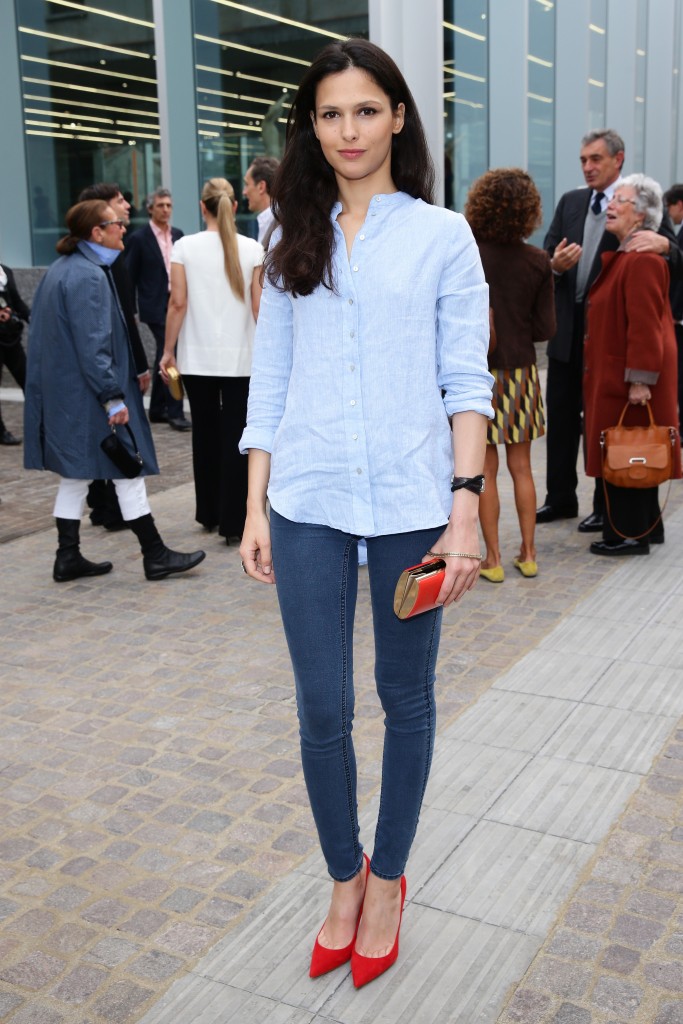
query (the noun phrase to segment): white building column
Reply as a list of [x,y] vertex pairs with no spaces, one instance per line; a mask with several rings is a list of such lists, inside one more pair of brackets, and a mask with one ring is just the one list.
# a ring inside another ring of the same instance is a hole
[[421,0],[420,4],[412,0],[369,0],[369,29],[370,39],[389,53],[399,66],[415,99],[421,117],[436,170],[436,203],[444,205],[443,171],[444,155],[443,80],[443,0]]
[[196,84],[194,70],[194,44],[191,5],[185,0],[153,0],[157,78],[159,108],[162,185],[172,191],[174,204],[173,223],[188,233],[197,231],[200,227],[197,116]]
[[608,0],[607,31],[606,127],[612,128],[624,138],[626,154],[624,168],[624,174],[632,173],[636,134],[635,119],[637,15],[637,0]]
[[528,16],[528,0],[489,0],[488,30],[489,34],[489,162],[491,167],[508,166],[527,167],[528,163]]
[[673,129],[672,106],[674,83],[672,72],[674,65],[674,40],[672,28],[675,22],[674,0],[650,0],[648,7],[648,36],[646,64],[644,172],[659,181],[665,190],[670,184],[673,148]]
[[556,7],[555,153],[555,190],[556,200],[566,191],[584,184],[579,159],[580,141],[587,129],[589,57],[590,0],[558,0]]

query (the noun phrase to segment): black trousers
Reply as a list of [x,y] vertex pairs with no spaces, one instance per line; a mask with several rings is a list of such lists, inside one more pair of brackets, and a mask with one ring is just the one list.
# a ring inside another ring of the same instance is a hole
[[26,367],[26,356],[20,338],[10,345],[0,344],[0,373],[3,365],[10,371],[18,386],[24,391],[25,389]]
[[218,528],[220,534],[226,537],[242,535],[245,520],[247,491],[247,458],[239,454],[238,444],[246,423],[249,377],[217,377],[193,375],[183,375],[183,381],[190,405],[193,426],[192,435],[193,464],[196,500],[196,520],[208,529]]
[[610,544],[623,540],[622,534],[631,538],[638,538],[646,541],[663,536],[664,531],[662,521],[656,522],[661,514],[658,498],[658,488],[622,488],[606,483],[609,508],[609,517],[606,514],[603,529],[603,539]]
[[165,339],[165,324],[151,324],[147,324],[154,337],[156,346],[154,365],[152,369],[152,377],[149,412],[150,418],[154,420],[166,416],[170,419],[180,419],[184,417],[182,400],[174,399],[159,374],[159,364],[164,351]]
[[675,324],[675,331],[677,346],[678,384],[678,390],[679,430],[683,434],[683,400],[683,324]]
[[[558,507],[578,507],[577,490],[578,485],[577,464],[579,449],[583,434],[583,372],[584,308],[582,303],[577,303],[574,308],[574,317],[570,358],[566,363],[550,357],[548,361],[546,400],[547,433],[546,438],[547,468],[547,490],[545,503]],[[601,483],[598,479],[594,490],[593,509],[595,513],[602,514],[604,505]]]

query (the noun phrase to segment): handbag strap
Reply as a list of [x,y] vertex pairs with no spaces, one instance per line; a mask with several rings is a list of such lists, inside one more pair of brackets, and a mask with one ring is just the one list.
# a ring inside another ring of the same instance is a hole
[[[627,401],[625,404],[617,424],[618,427],[622,427],[626,412],[634,403]],[[650,401],[648,400],[644,403],[646,404],[650,422],[650,426],[655,426],[655,422]]]
[[[136,454],[139,458],[140,455],[135,436],[129,424],[123,424],[120,426],[124,426],[127,431]],[[116,425],[112,423],[110,425],[111,432],[116,436]]]
[[653,524],[644,532],[635,536],[629,536],[624,534],[616,528],[612,520],[606,483],[605,478],[602,477],[603,488],[605,503],[605,507],[609,524],[614,533],[626,540],[639,540],[647,537],[656,527],[662,520],[663,514],[669,499],[672,481],[670,478],[667,490],[666,497],[663,504],[660,509],[660,514]]

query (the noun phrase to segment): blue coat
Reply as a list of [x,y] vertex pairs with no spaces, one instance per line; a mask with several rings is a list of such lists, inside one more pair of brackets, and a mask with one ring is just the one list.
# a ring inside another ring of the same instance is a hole
[[[46,272],[35,294],[29,338],[25,397],[24,464],[27,469],[47,469],[71,479],[110,479],[120,473],[99,446],[110,430],[104,405],[108,400],[122,397],[129,411],[129,422],[144,462],[143,475],[159,473],[149,424],[145,414],[123,315],[109,278],[97,254],[82,241],[72,255],[60,257]],[[127,431],[118,427],[122,441],[129,444]]]

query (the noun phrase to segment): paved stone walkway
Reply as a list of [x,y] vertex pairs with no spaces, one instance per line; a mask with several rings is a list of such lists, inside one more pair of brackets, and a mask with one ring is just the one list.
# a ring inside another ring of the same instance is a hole
[[[153,511],[168,544],[207,548],[207,561],[192,575],[155,584],[145,582],[133,537],[83,526],[84,552],[116,563],[111,576],[56,587],[49,578],[55,543],[50,513],[55,486],[48,474],[22,473],[20,449],[0,449],[0,521],[3,635],[0,669],[0,1020],[18,1024],[209,1021],[410,1021],[582,1024],[674,1024],[683,1020],[681,752],[676,730],[683,711],[683,658],[677,650],[683,541],[683,494],[674,486],[665,547],[627,566],[589,557],[572,521],[538,529],[540,577],[525,581],[510,567],[516,543],[509,484],[503,475],[505,584],[483,582],[447,619],[439,670],[440,730],[433,776],[409,875],[410,897],[400,967],[358,995],[343,971],[316,987],[306,979],[306,956],[324,906],[326,888],[300,775],[290,672],[272,592],[241,577],[237,552],[194,524],[188,437],[154,427],[163,473],[154,485]],[[373,691],[367,580],[362,580],[359,611],[357,740],[364,822],[371,822],[378,780],[382,717]],[[21,406],[1,397],[6,424],[20,434]],[[543,444],[533,451],[542,492]],[[288,907],[296,923],[285,933]]]

